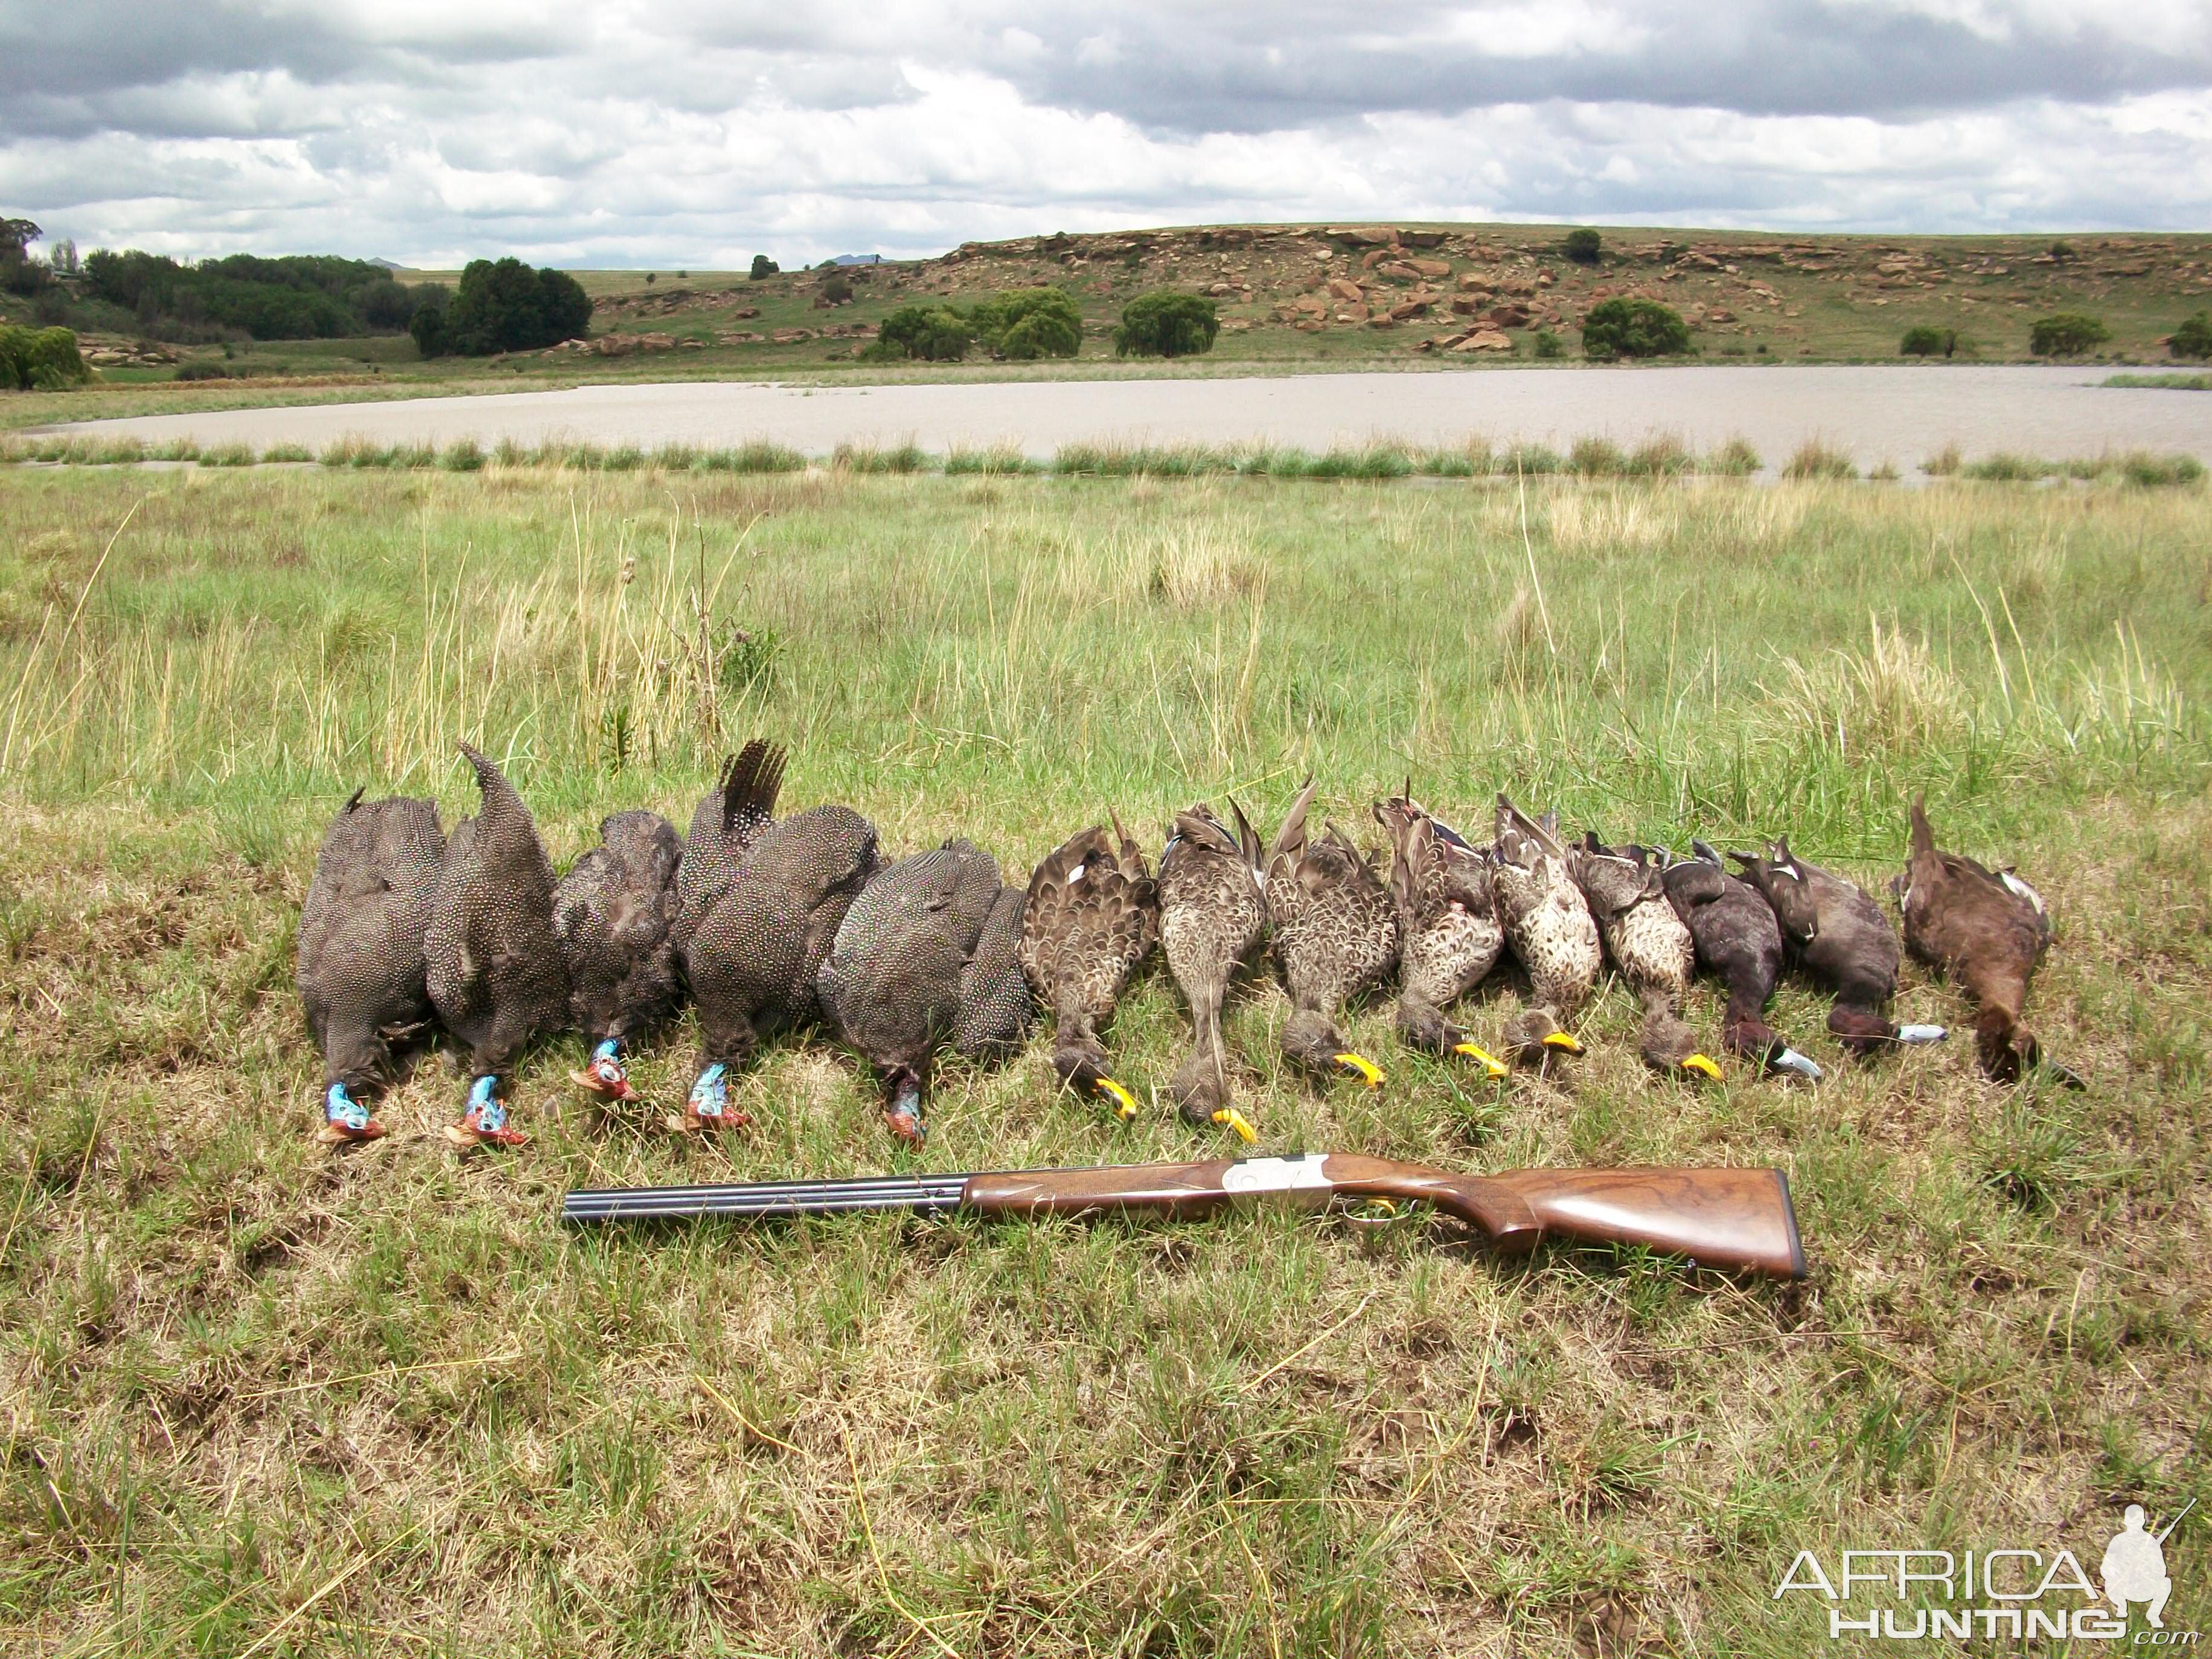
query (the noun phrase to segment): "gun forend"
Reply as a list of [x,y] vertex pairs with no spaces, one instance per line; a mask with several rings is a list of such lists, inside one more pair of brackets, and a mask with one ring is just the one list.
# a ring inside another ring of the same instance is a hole
[[1523,1255],[1547,1237],[1643,1245],[1719,1269],[1801,1279],[1807,1268],[1785,1177],[1779,1169],[1633,1167],[1607,1170],[1524,1170],[1489,1176],[1462,1175],[1413,1164],[1346,1154],[990,1173],[970,1176],[961,1194],[961,1207],[984,1213],[1074,1215],[1109,1210],[1196,1216],[1244,1196],[1274,1194],[1321,1206],[1342,1197],[1429,1202],[1468,1223],[1500,1255]]

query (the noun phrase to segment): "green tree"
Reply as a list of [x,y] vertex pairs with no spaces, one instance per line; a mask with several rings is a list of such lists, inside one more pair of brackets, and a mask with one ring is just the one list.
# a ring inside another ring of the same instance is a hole
[[410,319],[408,329],[422,358],[430,359],[447,355],[449,344],[447,325],[447,293],[443,288],[436,288],[418,305]]
[[2175,357],[2196,360],[2212,358],[2212,312],[2199,310],[2174,330],[2168,341],[2169,352]]
[[1001,359],[1030,361],[1045,357],[1073,357],[1080,349],[1082,325],[1081,312],[1073,296],[1056,286],[1006,290],[972,308],[968,316],[976,339]]
[[2031,329],[2031,352],[2037,356],[2078,356],[2110,338],[2109,331],[2100,319],[2080,313],[2060,313],[2036,319]]
[[1940,355],[1947,358],[1954,356],[1958,343],[1957,331],[1926,325],[1919,325],[1905,330],[1900,342],[1900,355],[1911,356],[1929,357]]
[[1602,240],[1599,232],[1589,228],[1577,228],[1569,231],[1562,240],[1561,248],[1566,258],[1578,264],[1595,264],[1600,261]]
[[1680,313],[1654,301],[1621,297],[1606,300],[1592,308],[1584,319],[1582,335],[1585,356],[1598,361],[1686,354],[1691,349],[1688,328]]
[[964,357],[972,341],[969,322],[951,308],[913,305],[896,310],[883,320],[878,339],[866,355],[878,360],[904,358],[933,362],[956,362]]
[[1213,301],[1199,296],[1165,289],[1137,296],[1125,307],[1113,337],[1116,356],[1172,357],[1205,353],[1212,348],[1220,329]]
[[459,285],[444,314],[444,349],[458,356],[484,356],[500,352],[539,349],[580,336],[587,327],[593,304],[574,277],[552,269],[537,270],[510,256],[496,261],[476,260],[465,268]]
[[36,329],[0,325],[0,390],[57,390],[86,383],[92,373],[80,354],[76,336],[68,328],[52,327]]
[[750,280],[757,282],[778,273],[781,268],[775,260],[764,253],[757,253],[751,260],[749,276]]

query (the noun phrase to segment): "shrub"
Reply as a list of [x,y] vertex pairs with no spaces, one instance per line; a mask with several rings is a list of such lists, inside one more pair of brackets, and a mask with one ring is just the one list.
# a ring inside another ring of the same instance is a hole
[[776,262],[765,254],[756,254],[751,260],[749,274],[750,281],[761,281],[779,272],[780,267]]
[[1081,314],[1074,299],[1064,290],[1052,286],[1004,291],[975,307],[967,314],[976,339],[1002,359],[1030,362],[1042,357],[1073,357],[1080,349]]
[[1583,348],[1586,356],[1599,361],[1686,354],[1691,349],[1687,325],[1677,312],[1654,301],[1623,297],[1606,300],[1592,308],[1583,321]]
[[1594,264],[1599,262],[1601,248],[1601,239],[1599,231],[1586,228],[1577,228],[1568,232],[1561,242],[1562,251],[1567,258],[1579,264]]
[[1174,357],[1210,351],[1218,336],[1219,325],[1213,301],[1199,296],[1164,289],[1138,296],[1124,307],[1113,338],[1116,356]]
[[2212,358],[2212,312],[2199,310],[2174,330],[2168,342],[2169,353],[2175,357],[2196,360]]
[[2080,313],[2059,313],[2037,319],[2031,327],[2031,354],[2039,356],[2077,356],[2109,339],[2109,331],[2100,319]]
[[230,379],[229,372],[222,363],[202,361],[188,362],[179,367],[173,378],[179,382],[193,382]]
[[0,389],[30,390],[58,390],[88,382],[92,374],[79,351],[76,337],[71,331],[62,327],[31,328],[0,325]]
[[1534,337],[1534,356],[1539,359],[1559,359],[1564,356],[1564,346],[1560,337],[1551,329],[1538,330]]
[[1856,479],[1858,476],[1857,467],[1847,453],[1832,447],[1815,437],[1803,442],[1784,465],[1782,476],[1787,479]]
[[851,283],[843,275],[833,275],[823,283],[820,290],[821,297],[831,306],[849,303],[854,296]]
[[1940,355],[1948,359],[1954,355],[1957,345],[1957,331],[1924,325],[1911,327],[1904,332],[1900,344],[1900,354],[1908,356],[1929,357]]
[[1757,473],[1763,463],[1756,449],[1744,438],[1735,437],[1709,454],[1705,464],[1705,471],[1723,476],[1746,477]]
[[958,313],[949,308],[915,305],[902,307],[884,319],[877,342],[863,355],[876,360],[904,358],[932,362],[951,362],[963,359],[972,341],[969,325]]

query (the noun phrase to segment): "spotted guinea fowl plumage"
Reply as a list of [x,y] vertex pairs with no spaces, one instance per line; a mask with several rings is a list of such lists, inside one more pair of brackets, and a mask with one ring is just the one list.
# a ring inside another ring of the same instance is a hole
[[1691,931],[1698,969],[1722,980],[1728,992],[1722,1042],[1731,1051],[1771,1069],[1789,1071],[1817,1081],[1820,1068],[1790,1046],[1765,1020],[1764,1012],[1779,979],[1784,957],[1781,933],[1773,912],[1756,890],[1726,872],[1717,851],[1698,840],[1686,860],[1655,850],[1668,899]]
[[427,985],[424,935],[446,842],[435,805],[429,800],[395,797],[364,803],[357,790],[336,816],[322,841],[300,920],[296,982],[309,1026],[324,1058],[326,1085],[343,1091],[365,1090],[389,1079],[392,1042],[427,1028],[434,1016]]
[[1111,1097],[1123,1116],[1134,1114],[1134,1098],[1109,1075],[1098,1029],[1110,1020],[1124,988],[1157,943],[1160,928],[1159,891],[1142,853],[1115,815],[1112,838],[1102,824],[1079,832],[1036,865],[1022,906],[1018,958],[1029,987],[1041,1006],[1051,1011],[1055,1024],[1054,1070],[1066,1085]]
[[1524,1059],[1539,1060],[1551,1048],[1578,1053],[1580,1045],[1565,1029],[1594,990],[1601,965],[1601,936],[1589,907],[1569,871],[1565,854],[1550,824],[1530,819],[1502,794],[1498,797],[1492,887],[1505,939],[1528,974],[1532,988],[1528,1005],[1509,1028],[1508,1041]]
[[1387,889],[1371,865],[1333,823],[1316,842],[1308,836],[1307,821],[1316,783],[1310,779],[1294,802],[1270,849],[1265,881],[1272,944],[1292,1006],[1279,1041],[1285,1058],[1312,1072],[1352,1071],[1375,1084],[1381,1075],[1370,1061],[1352,1053],[1336,1021],[1345,1005],[1387,977],[1397,967],[1400,941],[1399,915]]
[[2010,870],[1993,870],[1966,856],[1939,850],[1921,798],[1911,810],[1911,845],[1907,867],[1894,883],[1903,911],[1905,942],[1917,957],[1939,969],[1963,988],[1976,1002],[1977,1056],[1986,1076],[2002,1084],[2014,1082],[2040,1066],[2069,1086],[2083,1087],[2080,1076],[2044,1056],[2038,1039],[2024,1023],[2025,1003],[2033,975],[2053,936],[2052,926],[2040,894]]
[[447,1030],[468,1050],[479,1079],[501,1077],[533,1038],[564,1028],[569,1015],[569,981],[553,922],[555,880],[531,813],[499,766],[464,744],[460,751],[474,770],[483,796],[480,811],[457,825],[445,849],[424,939],[429,994]]
[[1020,1046],[1032,1012],[1018,957],[1021,891],[1004,887],[994,860],[970,842],[957,840],[889,865],[870,878],[847,911],[816,981],[822,1007],[848,1042],[875,1068],[887,1093],[886,1121],[895,1134],[913,1142],[921,1137],[921,1099],[934,1052],[948,1045],[975,1058],[999,1058]]
[[1177,815],[1159,862],[1160,939],[1164,956],[1190,1012],[1194,1036],[1191,1050],[1170,1082],[1170,1089],[1183,1117],[1194,1124],[1241,1122],[1231,1103],[1221,1023],[1222,1009],[1230,980],[1250,957],[1267,923],[1260,841],[1237,802],[1231,802],[1234,834],[1206,805],[1200,804]]
[[1717,1079],[1720,1070],[1698,1047],[1680,1012],[1697,964],[1690,927],[1668,898],[1660,869],[1647,850],[1638,847],[1608,848],[1592,832],[1581,845],[1567,848],[1568,868],[1587,902],[1609,957],[1644,1007],[1638,1051],[1655,1069],[1686,1071],[1694,1075]]
[[601,823],[601,844],[583,854],[555,888],[554,923],[570,980],[572,1022],[590,1042],[630,1040],[649,1032],[676,1012],[681,987],[672,929],[678,906],[675,881],[684,847],[673,826],[657,812],[638,810],[611,815]]
[[684,842],[677,878],[677,916],[671,937],[680,956],[690,934],[734,880],[738,863],[750,844],[771,823],[787,763],[786,750],[755,738],[726,762],[714,787],[697,803]]
[[1505,1068],[1478,1047],[1447,1018],[1445,1011],[1489,974],[1502,952],[1504,936],[1496,910],[1489,854],[1411,799],[1408,793],[1376,803],[1372,812],[1391,837],[1393,854],[1389,890],[1400,924],[1400,999],[1397,1018],[1401,1036],[1410,1046],[1435,1054],[1462,1053],[1480,1060],[1497,1075]]
[[1827,1026],[1847,1049],[1863,1057],[1890,1045],[1937,1042],[1946,1034],[1939,1025],[1897,1025],[1885,1012],[1896,990],[1902,956],[1900,941],[1880,903],[1854,882],[1793,854],[1784,836],[1773,840],[1763,854],[1731,854],[1741,867],[1743,878],[1759,891],[1776,915],[1788,957],[1836,993]]

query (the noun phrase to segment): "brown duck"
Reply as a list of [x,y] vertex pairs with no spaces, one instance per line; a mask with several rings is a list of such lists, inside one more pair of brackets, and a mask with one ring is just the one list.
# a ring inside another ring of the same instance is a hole
[[1162,950],[1190,1011],[1194,1035],[1191,1052],[1170,1084],[1180,1110],[1188,1122],[1227,1126],[1249,1143],[1257,1133],[1231,1102],[1221,1023],[1222,1008],[1229,982],[1261,940],[1267,921],[1262,854],[1258,836],[1233,799],[1230,804],[1237,828],[1233,834],[1204,803],[1177,815],[1160,859],[1158,880]]
[[296,982],[310,1029],[324,1056],[325,1077],[322,1139],[333,1145],[374,1139],[386,1132],[359,1097],[390,1079],[393,1044],[428,1029],[434,1016],[427,989],[424,933],[446,842],[434,802],[397,796],[364,804],[357,789],[326,830],[301,915]]
[[1353,1073],[1371,1087],[1380,1085],[1383,1075],[1372,1062],[1352,1050],[1335,1022],[1343,1006],[1388,976],[1398,963],[1399,919],[1389,892],[1375,870],[1339,830],[1330,824],[1318,842],[1309,842],[1306,823],[1316,782],[1310,779],[1293,804],[1271,848],[1264,882],[1273,945],[1292,1006],[1279,1039],[1283,1054],[1295,1064],[1315,1073]]
[[2041,896],[2008,869],[1994,872],[1970,858],[1937,849],[1923,799],[1916,799],[1911,812],[1911,848],[1906,870],[1893,882],[1903,911],[1905,942],[1916,956],[1946,973],[1977,1001],[1976,1035],[1978,1056],[1984,1073],[1999,1083],[2015,1083],[2028,1071],[2041,1066],[2071,1088],[2086,1086],[2076,1073],[2043,1057],[2037,1037],[2021,1023],[2030,981],[2053,933]]
[[1097,1028],[1110,1019],[1121,994],[1157,942],[1160,929],[1159,892],[1141,851],[1114,815],[1112,840],[1102,824],[1082,830],[1038,863],[1029,881],[1023,908],[1018,956],[1024,976],[1040,1004],[1052,1011],[1055,1024],[1054,1069],[1065,1085],[1111,1098],[1124,1120],[1134,1116],[1138,1104],[1127,1088],[1110,1076]]
[[1691,929],[1668,899],[1660,870],[1645,849],[1638,847],[1608,848],[1589,832],[1582,845],[1567,850],[1569,869],[1591,909],[1608,955],[1644,1007],[1638,1050],[1648,1065],[1658,1070],[1681,1073],[1717,1082],[1721,1068],[1700,1048],[1680,1012],[1697,963]]
[[528,809],[499,767],[465,743],[459,750],[475,772],[483,799],[478,814],[458,824],[446,847],[424,937],[428,991],[445,1027],[468,1051],[474,1074],[463,1117],[443,1132],[457,1146],[520,1146],[529,1139],[510,1124],[505,1100],[508,1071],[529,1042],[564,1027],[569,1016],[569,981],[552,919],[555,884],[549,860]]
[[1540,1061],[1553,1050],[1580,1054],[1582,1044],[1565,1028],[1595,989],[1602,961],[1598,927],[1571,873],[1549,814],[1542,823],[1529,818],[1502,794],[1498,797],[1493,860],[1493,890],[1505,939],[1531,978],[1531,1002],[1508,1029],[1508,1042],[1522,1060]]
[[1822,1076],[1819,1066],[1786,1043],[1765,1021],[1764,1012],[1778,983],[1783,963],[1782,937],[1774,913],[1755,889],[1727,872],[1717,853],[1701,841],[1692,841],[1693,858],[1682,860],[1659,848],[1653,855],[1662,863],[1662,878],[1668,900],[1691,931],[1699,968],[1722,980],[1728,990],[1722,1041],[1729,1050],[1772,1070],[1784,1071],[1816,1081]]
[[1764,854],[1732,854],[1747,879],[1766,900],[1777,916],[1788,956],[1836,994],[1827,1027],[1848,1050],[1863,1058],[1889,1045],[1938,1042],[1948,1035],[1942,1025],[1895,1024],[1884,1012],[1895,993],[1902,952],[1897,935],[1880,904],[1855,883],[1792,854],[1784,836],[1770,842]]
[[1478,848],[1410,798],[1410,780],[1405,793],[1376,804],[1372,813],[1391,837],[1393,854],[1389,892],[1400,921],[1400,996],[1397,1021],[1401,1037],[1411,1047],[1437,1054],[1460,1054],[1480,1062],[1493,1079],[1506,1076],[1510,1069],[1449,1021],[1444,1012],[1492,971],[1504,945],[1493,895],[1489,849]]
[[1003,1059],[1019,1048],[1034,1009],[1018,957],[1023,892],[1001,884],[998,866],[988,853],[963,839],[885,866],[870,879],[848,909],[816,982],[821,1006],[848,1042],[873,1066],[885,1090],[885,1124],[899,1139],[918,1146],[925,1134],[921,1107],[933,1056],[943,1046],[979,1060]]

